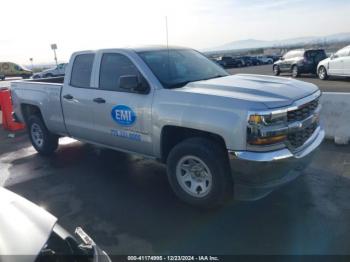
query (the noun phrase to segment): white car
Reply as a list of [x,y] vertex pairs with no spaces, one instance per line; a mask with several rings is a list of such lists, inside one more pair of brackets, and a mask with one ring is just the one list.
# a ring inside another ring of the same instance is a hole
[[318,75],[321,80],[325,80],[330,76],[350,76],[350,45],[341,49],[334,54],[328,58],[321,61],[318,65],[317,71]]
[[55,77],[64,76],[65,74],[65,69],[67,64],[65,63],[60,63],[62,64],[58,64],[56,67],[48,69],[38,73],[36,73],[33,75],[33,79],[46,78]]

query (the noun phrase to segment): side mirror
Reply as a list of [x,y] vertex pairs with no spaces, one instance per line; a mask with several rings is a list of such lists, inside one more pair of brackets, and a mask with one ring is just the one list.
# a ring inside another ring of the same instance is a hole
[[286,59],[283,57],[280,58],[281,62],[282,61]]
[[140,81],[138,76],[134,75],[124,75],[126,76],[121,76],[119,80],[119,87],[126,90],[133,91],[139,93],[147,93],[149,89],[148,83],[145,81]]

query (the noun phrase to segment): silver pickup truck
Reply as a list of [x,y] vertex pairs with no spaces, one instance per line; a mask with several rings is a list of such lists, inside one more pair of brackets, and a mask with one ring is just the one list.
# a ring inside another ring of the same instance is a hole
[[18,81],[11,84],[15,121],[26,123],[32,144],[39,153],[49,155],[57,149],[59,136],[68,136],[99,146],[143,155],[166,163],[169,182],[176,195],[185,202],[200,207],[214,207],[222,204],[233,196],[237,199],[257,199],[266,195],[274,189],[296,178],[310,161],[311,152],[319,146],[324,137],[324,132],[319,123],[319,100],[321,93],[315,85],[291,79],[256,75],[230,75],[222,68],[195,50],[175,47],[149,47],[129,49],[111,49],[73,53],[67,68],[65,77],[39,80]]

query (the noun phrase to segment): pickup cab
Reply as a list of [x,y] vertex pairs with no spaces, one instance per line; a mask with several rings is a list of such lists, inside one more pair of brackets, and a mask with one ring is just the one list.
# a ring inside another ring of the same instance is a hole
[[50,155],[57,149],[59,136],[69,136],[85,142],[108,148],[142,155],[165,163],[170,184],[176,195],[182,200],[194,206],[208,208],[219,206],[231,198],[252,200],[263,197],[275,189],[295,179],[308,164],[313,152],[324,139],[324,131],[319,122],[319,100],[321,93],[317,86],[297,80],[268,76],[238,74],[230,75],[218,65],[195,50],[178,47],[146,47],[129,49],[112,49],[77,52],[72,55],[64,78],[55,78],[12,82],[11,86],[14,109],[14,119],[27,125],[29,137],[34,147],[40,154]]

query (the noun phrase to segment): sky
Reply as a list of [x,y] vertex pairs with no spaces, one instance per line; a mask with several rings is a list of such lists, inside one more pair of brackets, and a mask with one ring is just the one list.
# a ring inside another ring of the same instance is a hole
[[309,36],[320,36],[350,31],[350,0],[209,0],[78,0],[10,0],[2,0],[0,12],[0,61],[11,61],[23,64],[30,64],[29,58],[34,58],[34,64],[54,62],[50,44],[56,43],[58,47],[57,53],[59,61],[68,61],[72,52],[81,50],[124,47],[141,45],[166,44],[165,16],[168,21],[168,34],[169,45],[177,45],[191,47],[199,50],[222,45],[232,41],[248,39],[271,40],[280,40],[289,38]]

